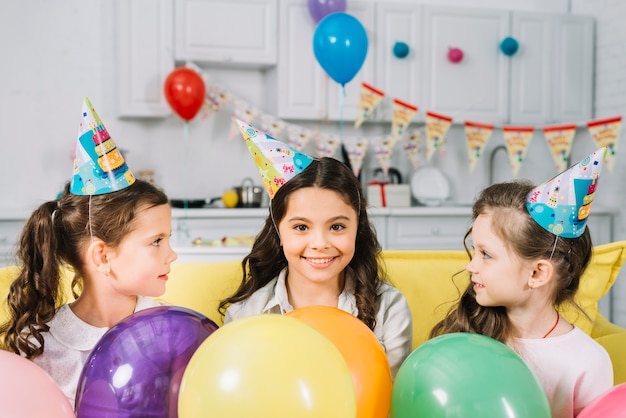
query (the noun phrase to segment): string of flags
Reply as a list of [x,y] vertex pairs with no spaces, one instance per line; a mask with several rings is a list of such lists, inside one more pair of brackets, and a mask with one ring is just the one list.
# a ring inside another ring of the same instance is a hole
[[[351,136],[343,138],[339,135],[323,133],[284,121],[253,106],[234,95],[211,80],[209,74],[193,63],[187,63],[201,75],[207,88],[205,104],[201,112],[202,118],[206,118],[211,113],[229,108],[232,112],[230,140],[238,135],[237,119],[255,126],[275,138],[288,142],[290,146],[302,152],[312,143],[315,157],[334,157],[342,144],[346,152],[354,172],[358,176],[367,152],[372,149],[378,164],[384,172],[388,172],[394,147],[400,146],[415,169],[420,165],[420,154],[425,150],[426,161],[430,161],[438,151],[445,157],[446,135],[453,121],[452,117],[426,110],[424,126],[414,129],[408,129],[419,108],[415,105],[393,98],[393,115],[390,133],[384,136]],[[586,126],[597,148],[607,147],[604,164],[609,171],[613,171],[621,127],[622,116],[590,121]],[[557,173],[567,169],[572,144],[577,128],[577,124],[563,124],[540,128],[552,155]],[[536,130],[535,126],[501,126],[512,174],[516,178],[525,159],[527,150]],[[469,172],[473,171],[496,127],[492,125],[475,121],[463,121],[467,150]],[[359,108],[354,125],[356,130],[369,118],[385,96],[383,91],[363,81],[361,86]]]

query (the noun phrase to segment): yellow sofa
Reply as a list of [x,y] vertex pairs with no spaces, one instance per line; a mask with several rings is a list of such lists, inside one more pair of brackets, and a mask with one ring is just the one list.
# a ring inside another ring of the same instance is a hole
[[[453,280],[453,275],[464,268],[467,262],[467,256],[464,251],[411,251],[387,251],[383,253],[389,279],[406,296],[413,316],[414,348],[426,341],[431,327],[444,316],[446,311],[459,295],[459,290],[465,286],[466,275],[458,276]],[[581,328],[607,349],[614,365],[615,384],[626,382],[626,330],[608,321],[598,310],[598,301],[609,291],[626,259],[626,241],[620,241],[594,247],[592,262],[582,279],[577,298],[579,303],[591,320],[572,308],[562,308],[562,315]],[[218,302],[234,291],[240,282],[240,261],[188,263],[175,262],[172,266],[166,292],[161,299],[167,302],[199,311],[221,326],[224,320],[217,311]],[[16,267],[0,268],[0,297],[3,302],[0,308],[0,321],[6,320],[6,295],[9,283],[17,272]]]

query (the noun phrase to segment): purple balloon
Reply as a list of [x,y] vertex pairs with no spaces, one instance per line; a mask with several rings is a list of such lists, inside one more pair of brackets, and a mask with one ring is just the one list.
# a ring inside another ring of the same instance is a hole
[[346,0],[308,0],[308,6],[309,12],[315,23],[319,23],[320,20],[326,16],[332,13],[339,12],[345,12],[346,8]]
[[89,356],[81,374],[78,385],[75,410],[78,418],[129,418],[133,417],[176,418],[178,414],[178,397],[181,380],[185,369],[192,356],[203,341],[219,328],[215,323],[200,313],[186,308],[171,306],[160,306],[143,310],[129,316],[111,328],[105,333]]

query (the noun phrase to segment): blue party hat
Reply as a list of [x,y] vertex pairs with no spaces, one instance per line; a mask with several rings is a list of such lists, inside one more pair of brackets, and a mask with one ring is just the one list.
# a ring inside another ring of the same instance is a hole
[[582,161],[559,174],[550,180],[534,188],[527,197],[526,207],[533,219],[545,229],[558,236],[566,238],[577,238],[584,232],[598,183],[607,148],[603,147],[595,151]]
[[109,193],[125,188],[134,183],[135,178],[125,162],[124,158],[112,139],[88,98],[84,98],[74,160],[73,175],[70,187],[70,193],[77,195],[97,195]]

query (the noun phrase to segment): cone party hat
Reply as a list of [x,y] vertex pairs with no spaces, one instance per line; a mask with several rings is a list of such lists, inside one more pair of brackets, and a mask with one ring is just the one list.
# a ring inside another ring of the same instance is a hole
[[70,187],[70,193],[77,195],[100,195],[120,190],[134,183],[135,178],[125,162],[124,158],[112,139],[88,98],[84,98],[83,103],[74,160],[73,175]]
[[282,142],[242,121],[237,119],[237,123],[251,155],[257,167],[262,179],[264,185],[269,195],[270,199],[274,197],[279,188],[288,181],[300,173],[311,164],[313,158],[303,153],[292,148],[288,145]]
[[597,187],[606,151],[606,146],[595,151],[580,162],[559,174],[550,180],[534,188],[527,197],[526,207],[533,219],[545,229],[558,236],[566,238],[575,238],[583,235]]

